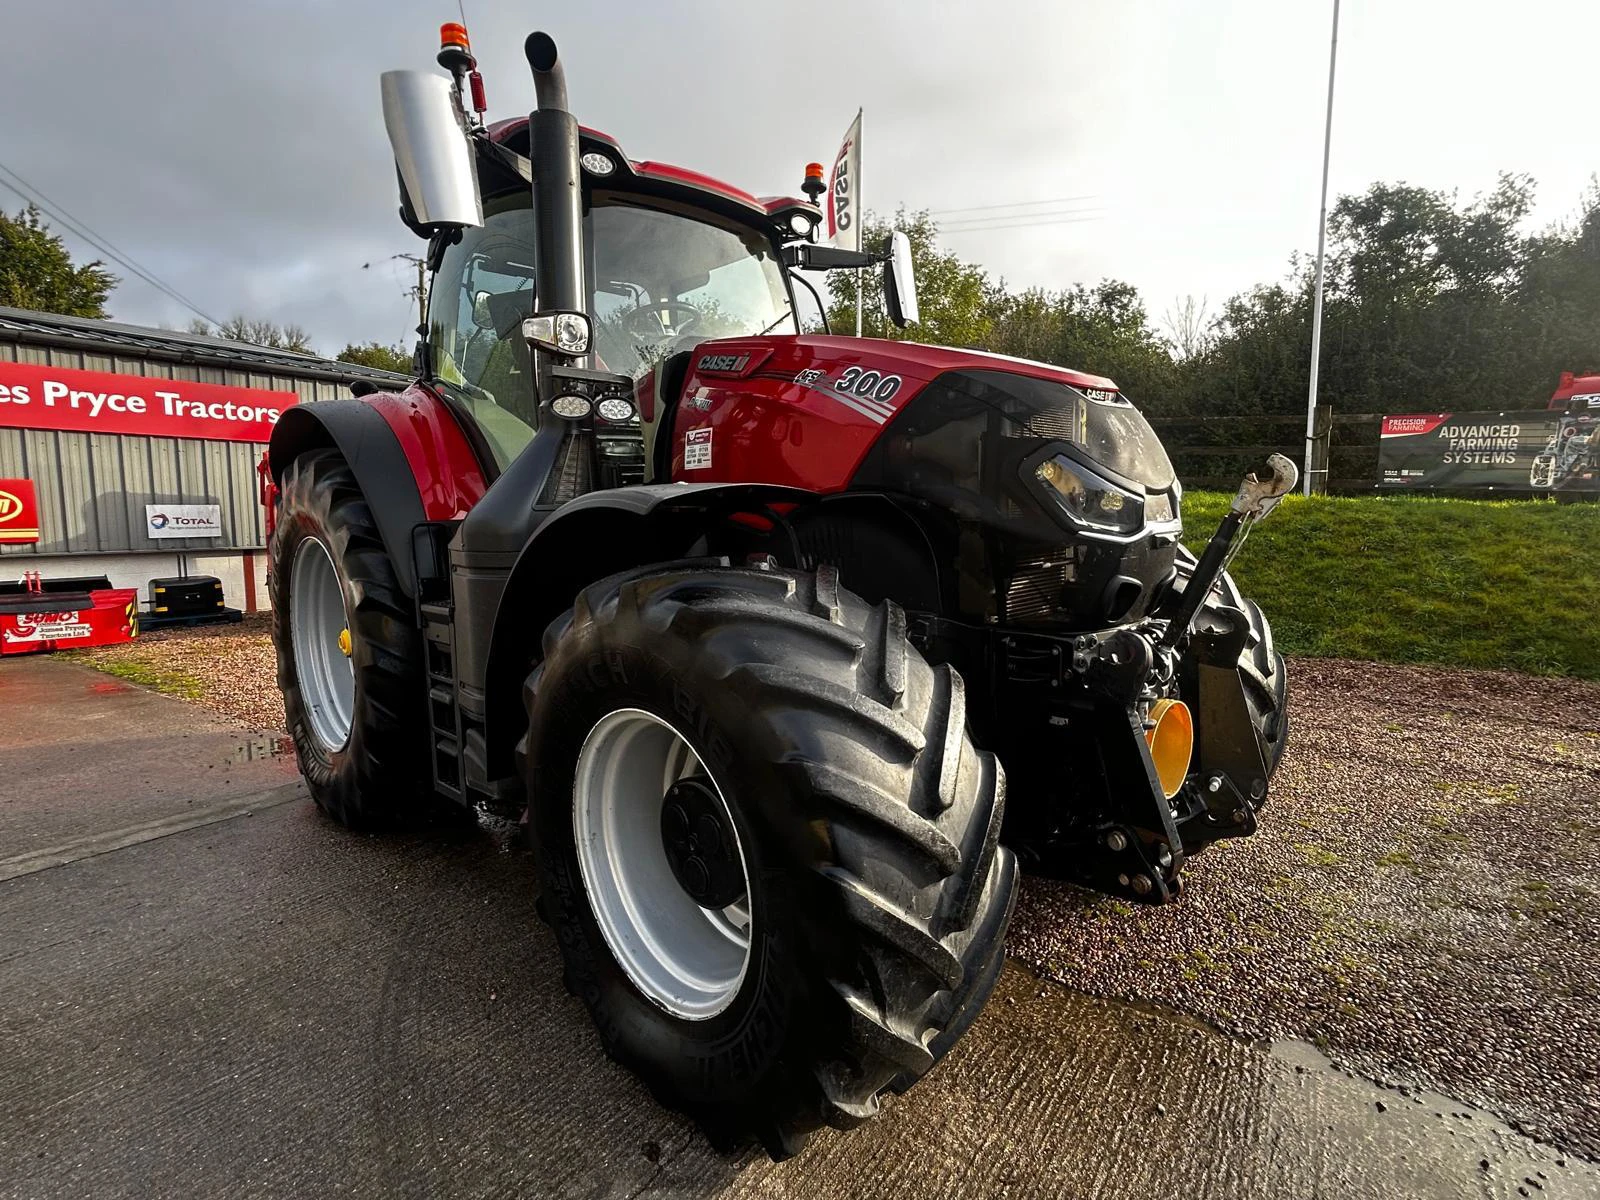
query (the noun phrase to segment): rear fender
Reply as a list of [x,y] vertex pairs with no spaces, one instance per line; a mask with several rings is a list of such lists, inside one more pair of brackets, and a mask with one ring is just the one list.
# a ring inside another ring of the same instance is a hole
[[332,447],[338,449],[351,468],[371,510],[386,548],[406,595],[415,596],[415,575],[410,533],[420,522],[458,520],[482,497],[487,485],[483,468],[443,400],[418,384],[403,393],[374,393],[366,397],[290,407],[276,423],[266,456],[272,489],[280,483],[289,463],[309,449]]
[[502,594],[491,636],[485,691],[487,773],[492,780],[512,774],[514,745],[527,728],[520,691],[531,668],[540,657],[543,631],[589,583],[637,566],[717,552],[717,533],[731,514],[775,504],[801,504],[817,498],[810,492],[781,486],[754,484],[643,485],[590,493],[563,506],[539,525],[520,553]]

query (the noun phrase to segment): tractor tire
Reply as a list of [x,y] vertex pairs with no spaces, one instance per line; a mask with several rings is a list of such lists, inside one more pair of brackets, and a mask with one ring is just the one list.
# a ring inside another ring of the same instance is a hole
[[[904,612],[891,603],[873,606],[839,587],[836,570],[737,569],[705,561],[643,568],[593,584],[544,634],[544,657],[524,687],[530,732],[520,745],[546,916],[558,936],[568,988],[587,1005],[608,1054],[637,1073],[660,1101],[690,1114],[719,1149],[759,1141],[775,1160],[788,1157],[821,1125],[849,1128],[878,1113],[880,1094],[919,1079],[977,1014],[994,985],[1015,890],[1016,860],[998,842],[1004,804],[1004,772],[967,737],[963,681],[949,666],[930,667],[906,641]],[[677,799],[685,788],[704,799],[686,851]],[[677,748],[665,773],[640,749],[652,741]],[[734,929],[731,952],[704,934],[701,921]],[[666,960],[693,962],[697,971],[673,973]]]
[[[1202,611],[1225,607],[1241,610],[1248,618],[1250,633],[1238,664],[1252,718],[1261,736],[1268,777],[1274,772],[1286,748],[1289,730],[1289,717],[1286,703],[1287,673],[1283,657],[1275,648],[1269,624],[1258,605],[1244,596],[1229,573],[1224,571]],[[1196,557],[1180,544],[1177,559],[1178,579],[1186,585],[1196,564]]]
[[[269,581],[279,687],[301,771],[314,801],[330,818],[352,829],[373,830],[410,824],[447,804],[433,799],[424,706],[423,647],[406,598],[363,495],[347,463],[335,449],[317,449],[298,456],[284,472],[271,544]],[[341,619],[348,636],[335,652],[324,647]],[[348,660],[346,675],[339,677],[340,656]],[[297,572],[304,576],[297,595]]]

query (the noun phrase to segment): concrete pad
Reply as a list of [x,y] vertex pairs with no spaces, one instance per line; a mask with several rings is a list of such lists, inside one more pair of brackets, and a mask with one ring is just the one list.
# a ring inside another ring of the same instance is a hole
[[1419,1102],[1160,1014],[1083,999],[1010,967],[987,1014],[941,1068],[872,1123],[846,1136],[824,1131],[798,1159],[777,1166],[754,1154],[727,1160],[601,1053],[581,1006],[563,993],[554,941],[536,919],[530,857],[477,834],[452,843],[352,835],[332,826],[306,801],[269,808],[0,883],[0,1197],[179,1195],[546,1196],[1314,1196],[1358,1197],[1503,1195],[1542,1172],[1540,1196],[1600,1195],[1600,1175],[1447,1100]]
[[553,938],[535,917],[531,856],[479,832],[448,840],[350,835],[319,816],[272,740],[65,663],[28,659],[0,664],[5,792],[0,801],[0,1197],[281,1195],[426,1196],[916,1197],[925,1195],[1271,1197],[1600,1196],[1600,1173],[1446,1097],[1397,1094],[1333,1070],[1310,1047],[1254,1047],[1169,1015],[1082,997],[1009,966],[986,1014],[946,1062],[875,1121],[849,1135],[823,1131],[795,1161],[774,1165],[757,1153],[726,1159],[601,1053],[583,1008],[563,992]]
[[291,747],[280,731],[248,730],[176,698],[166,697],[49,655],[7,657],[0,661],[0,860],[69,843],[78,838],[190,814],[239,797],[278,788],[298,778]]

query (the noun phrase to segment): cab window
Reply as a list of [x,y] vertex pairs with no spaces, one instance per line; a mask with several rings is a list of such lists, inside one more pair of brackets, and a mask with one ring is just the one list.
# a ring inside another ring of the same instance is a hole
[[429,303],[429,339],[434,376],[471,415],[503,470],[536,432],[538,414],[529,349],[521,335],[521,321],[534,311],[534,230],[528,196],[514,194],[485,202],[485,225],[463,230],[460,241],[446,250],[434,281]]

